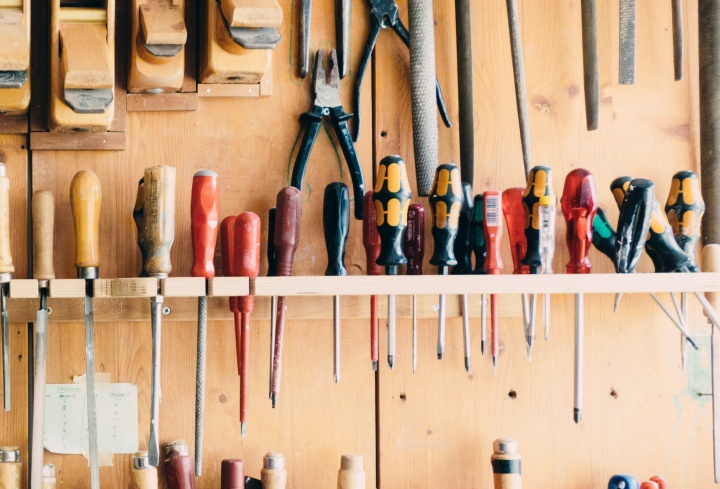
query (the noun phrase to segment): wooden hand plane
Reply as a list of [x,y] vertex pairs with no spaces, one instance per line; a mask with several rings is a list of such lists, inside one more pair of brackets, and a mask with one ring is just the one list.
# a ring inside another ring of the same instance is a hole
[[21,115],[26,114],[30,99],[30,82],[29,78],[30,64],[30,0],[0,0],[0,115]]
[[272,51],[280,39],[279,27],[282,22],[283,12],[276,0],[203,0],[206,13],[202,37],[203,41],[200,64],[200,82],[207,84],[258,84],[265,73],[271,69]]
[[128,91],[136,93],[141,92],[151,93],[178,92],[182,87],[184,76],[185,45],[187,41],[187,31],[184,19],[184,0],[133,0],[131,47],[128,87]]
[[109,131],[114,113],[114,68],[115,0],[85,3],[75,7],[76,2],[52,0],[51,9],[50,44],[50,78],[51,86],[49,104],[49,130],[58,132],[87,131]]

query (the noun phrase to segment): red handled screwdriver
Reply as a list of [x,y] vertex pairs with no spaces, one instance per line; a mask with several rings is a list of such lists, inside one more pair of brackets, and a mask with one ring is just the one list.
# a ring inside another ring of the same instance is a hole
[[[299,244],[302,205],[301,192],[297,188],[289,186],[282,189],[278,194],[276,204],[276,219],[274,237],[277,259],[277,276],[291,276],[294,256]],[[275,407],[280,388],[285,320],[285,314],[287,307],[285,297],[278,297],[276,331],[271,388],[271,397],[273,409]]]
[[[229,216],[223,219],[220,228],[220,234],[222,261],[222,269],[224,277],[234,277],[238,275],[235,272],[235,222],[238,216]],[[241,376],[242,356],[242,334],[239,301],[239,297],[229,297],[229,307],[234,316],[234,324],[238,375]]]
[[[407,229],[403,241],[403,249],[408,261],[406,271],[406,275],[422,275],[422,267],[424,255],[424,207],[420,204],[410,204],[408,211],[408,218]],[[413,327],[412,354],[413,374],[416,370],[417,362],[417,313],[416,294],[412,295],[412,315]]]
[[[502,217],[501,212],[502,192],[495,190],[488,190],[483,193],[483,226],[486,250],[485,269],[488,274],[499,274],[503,267],[500,250],[500,245],[502,238]],[[493,359],[493,368],[496,368],[499,351],[498,322],[496,298],[494,293],[490,295],[491,316],[491,351]]]
[[[566,176],[561,202],[561,208],[567,224],[566,242],[570,253],[570,261],[566,264],[567,273],[580,274],[590,273],[591,264],[588,258],[588,254],[592,240],[592,224],[597,208],[597,202],[596,189],[593,177],[586,169],[575,169]],[[583,351],[584,335],[584,329],[583,294],[578,292],[575,296],[575,358],[574,381],[574,409],[573,418],[576,423],[580,422],[582,416],[583,384],[582,376],[584,359]]]
[[[381,275],[383,270],[381,266],[376,263],[380,253],[380,239],[377,228],[377,221],[375,205],[373,201],[373,191],[371,190],[365,193],[363,204],[363,244],[366,252],[367,272],[368,275]],[[379,358],[379,331],[378,308],[378,299],[376,295],[372,295],[370,303],[370,332],[371,358],[373,370],[377,370]]]
[[[530,274],[530,266],[521,263],[522,258],[524,257],[527,251],[527,243],[525,233],[525,214],[523,206],[523,197],[524,189],[520,188],[511,188],[506,190],[502,194],[502,207],[508,234],[508,239],[510,243],[511,253],[513,264],[513,274]],[[534,334],[534,324],[531,326],[531,319],[527,295],[522,293],[521,298],[528,360],[532,360],[531,351]]]

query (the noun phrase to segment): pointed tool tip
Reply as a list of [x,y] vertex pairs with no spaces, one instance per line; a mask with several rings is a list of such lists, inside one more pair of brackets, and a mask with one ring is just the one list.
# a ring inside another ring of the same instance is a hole
[[340,379],[339,380],[339,375],[334,375],[334,381],[337,385],[338,384]]
[[377,371],[378,367],[378,362],[376,361],[372,361],[372,369],[373,371]]
[[277,395],[278,394],[275,393],[271,394],[272,407],[273,409],[276,408],[277,400]]
[[444,354],[439,352],[437,355],[438,360],[442,360],[443,356],[443,355]]
[[485,356],[484,355],[485,351],[485,341],[481,341],[481,355]]
[[496,362],[496,358],[494,355],[492,360],[493,362],[493,371],[496,371],[497,361]]
[[394,368],[394,356],[389,355],[388,358],[388,364],[391,370],[392,369]]
[[245,422],[241,422],[241,436],[243,437],[247,436],[247,425]]
[[465,358],[465,368],[468,373],[471,369],[471,362],[470,358],[466,357]]
[[575,423],[578,425],[582,418],[582,412],[581,410],[576,408],[575,410],[574,408],[573,418]]

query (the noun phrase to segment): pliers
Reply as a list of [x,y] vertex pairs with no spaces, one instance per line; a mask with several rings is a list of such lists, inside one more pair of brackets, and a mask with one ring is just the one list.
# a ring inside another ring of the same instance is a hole
[[342,106],[340,98],[340,81],[336,50],[331,50],[330,77],[328,82],[323,64],[324,56],[324,50],[317,51],[313,84],[315,95],[315,100],[313,108],[300,116],[300,123],[308,125],[293,167],[291,179],[291,185],[302,191],[302,185],[310,154],[324,117],[328,116],[331,122],[348,166],[353,186],[354,200],[354,216],[361,221],[363,217],[363,200],[365,193],[363,174],[350,134],[347,122],[354,114],[344,112]]
[[[410,33],[399,18],[398,7],[394,0],[369,0],[371,8],[369,35],[359,65],[355,81],[354,102],[355,122],[353,136],[354,142],[358,139],[360,124],[360,97],[362,80],[377,40],[380,30],[389,27],[393,29],[409,49],[409,43]],[[446,127],[452,127],[439,84],[436,79],[436,97],[441,116]]]

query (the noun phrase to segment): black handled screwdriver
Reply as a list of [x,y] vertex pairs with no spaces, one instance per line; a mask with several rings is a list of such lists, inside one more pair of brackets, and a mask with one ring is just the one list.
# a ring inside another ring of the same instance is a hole
[[[485,267],[485,262],[487,255],[487,249],[485,240],[483,223],[484,219],[483,193],[475,196],[473,204],[473,211],[471,215],[472,241],[472,249],[475,259],[475,266],[472,274],[487,274]],[[481,355],[484,355],[487,332],[486,307],[486,297],[484,293],[481,296]]]
[[[472,232],[471,223],[474,203],[472,195],[472,188],[470,184],[462,182],[462,208],[460,212],[458,226],[458,233],[454,245],[454,251],[457,262],[451,273],[453,275],[468,275],[473,273],[472,260]],[[471,366],[470,349],[470,318],[467,294],[462,294],[463,333],[466,371],[469,371]]]
[[[386,275],[397,275],[399,265],[407,264],[407,259],[404,255],[402,248],[403,233],[407,225],[407,215],[411,196],[405,163],[400,156],[387,156],[380,161],[378,168],[373,198],[377,213],[377,227],[381,242],[380,254],[376,263],[386,267]],[[394,294],[388,296],[388,362],[391,369],[394,365],[396,330],[395,297]]]
[[[333,182],[326,187],[324,196],[323,213],[323,222],[324,234],[328,259],[328,265],[325,272],[326,276],[348,276],[344,262],[349,230],[350,210],[349,192],[347,186],[340,182]],[[340,296],[335,294],[333,305],[333,336],[334,380],[337,384],[340,379]]]
[[[438,275],[444,275],[448,274],[448,267],[456,265],[457,261],[454,254],[454,243],[458,233],[459,217],[462,206],[462,198],[460,172],[456,165],[446,163],[438,166],[429,199],[432,212],[432,233],[434,244],[434,251],[429,263],[438,266]],[[437,353],[438,359],[442,359],[444,351],[445,339],[445,294],[440,294],[439,299]],[[469,354],[466,350],[466,369]]]

